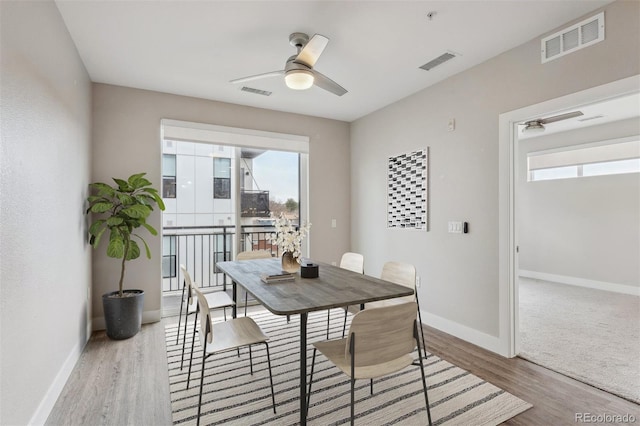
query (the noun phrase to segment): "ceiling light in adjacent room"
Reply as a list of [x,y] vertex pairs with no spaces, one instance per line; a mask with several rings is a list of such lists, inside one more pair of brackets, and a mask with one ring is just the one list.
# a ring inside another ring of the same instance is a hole
[[526,127],[522,130],[525,132],[532,132],[530,133],[537,132],[541,132],[545,130],[545,128],[543,124],[538,121],[531,121],[526,123]]

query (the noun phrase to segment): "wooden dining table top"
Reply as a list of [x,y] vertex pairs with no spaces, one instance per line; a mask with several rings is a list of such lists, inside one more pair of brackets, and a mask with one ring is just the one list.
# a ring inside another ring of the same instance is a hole
[[319,274],[318,278],[302,278],[299,273],[294,274],[294,280],[264,283],[261,278],[262,274],[272,275],[282,273],[281,260],[277,258],[219,262],[216,266],[239,285],[254,296],[259,302],[273,313],[279,315],[291,315],[367,303],[380,300],[412,295],[414,291],[410,288],[332,265],[314,261],[313,264],[318,265]]

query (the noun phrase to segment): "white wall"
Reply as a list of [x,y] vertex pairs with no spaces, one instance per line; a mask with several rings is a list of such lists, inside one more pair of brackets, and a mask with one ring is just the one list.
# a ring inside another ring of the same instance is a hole
[[53,1],[25,2],[1,1],[0,5],[1,75],[0,236],[0,310],[1,338],[0,425],[40,424],[45,421],[80,354],[90,334],[90,269],[91,253],[86,236],[85,200],[89,179],[91,87],[89,79]]
[[519,142],[519,156],[518,221],[521,226],[518,230],[519,260],[519,269],[542,276],[554,275],[563,280],[572,279],[575,283],[595,281],[612,284],[608,289],[615,289],[616,285],[640,287],[640,268],[638,264],[640,257],[640,177],[638,173],[554,180],[527,182],[527,153],[555,148],[638,135],[640,131],[640,121],[635,118],[567,132],[563,132],[525,139]]
[[[107,181],[113,176],[128,176],[133,173],[145,171],[158,189],[161,184],[161,158],[162,146],[160,138],[161,118],[306,136],[310,137],[309,169],[310,217],[313,227],[309,238],[311,258],[326,262],[339,261],[341,255],[350,248],[349,123],[343,122],[161,93],[102,84],[93,84],[93,147],[92,180]],[[140,259],[127,265],[125,288],[141,288],[145,290],[144,321],[159,320],[161,307],[161,238],[148,238],[152,254],[152,260]],[[118,261],[109,258],[102,252],[94,252],[93,273],[93,302],[94,328],[103,328],[101,295],[117,287]],[[157,229],[161,227],[160,212],[154,212],[148,222]],[[331,219],[336,219],[338,227],[331,228]]]
[[[351,127],[352,249],[365,255],[366,273],[378,275],[385,261],[396,260],[411,262],[416,266],[422,285],[419,292],[423,318],[430,324],[492,350],[499,351],[499,306],[499,244],[498,115],[505,112],[634,75],[640,73],[640,32],[639,27],[640,3],[618,1],[605,7],[606,41],[544,64],[540,64],[540,42],[538,38],[354,122]],[[385,226],[386,212],[386,163],[389,156],[425,147],[430,147],[429,198],[430,232],[387,230]],[[446,225],[449,220],[469,221],[470,234],[448,234]],[[447,132],[449,118],[455,118],[456,130]]]

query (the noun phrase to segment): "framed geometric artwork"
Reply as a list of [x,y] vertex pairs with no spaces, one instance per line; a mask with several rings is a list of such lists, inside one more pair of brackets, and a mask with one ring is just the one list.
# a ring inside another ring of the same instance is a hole
[[419,150],[395,156],[389,157],[387,179],[388,185],[387,210],[387,228],[424,230],[428,231],[427,210],[428,147]]

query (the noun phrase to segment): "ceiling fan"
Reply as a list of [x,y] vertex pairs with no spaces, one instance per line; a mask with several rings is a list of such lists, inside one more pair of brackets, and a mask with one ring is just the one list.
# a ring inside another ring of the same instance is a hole
[[554,116],[545,118],[540,118],[522,123],[525,127],[524,126],[523,132],[541,132],[545,130],[544,124],[547,124],[576,117],[584,115],[580,110]]
[[284,75],[286,85],[291,89],[300,90],[305,90],[314,85],[341,97],[348,91],[313,68],[318,59],[324,50],[328,43],[329,39],[319,34],[315,34],[310,40],[307,34],[295,32],[291,34],[289,38],[290,44],[297,48],[298,53],[287,59],[284,69],[236,79],[230,81],[230,83],[242,83],[260,79],[280,76]]

